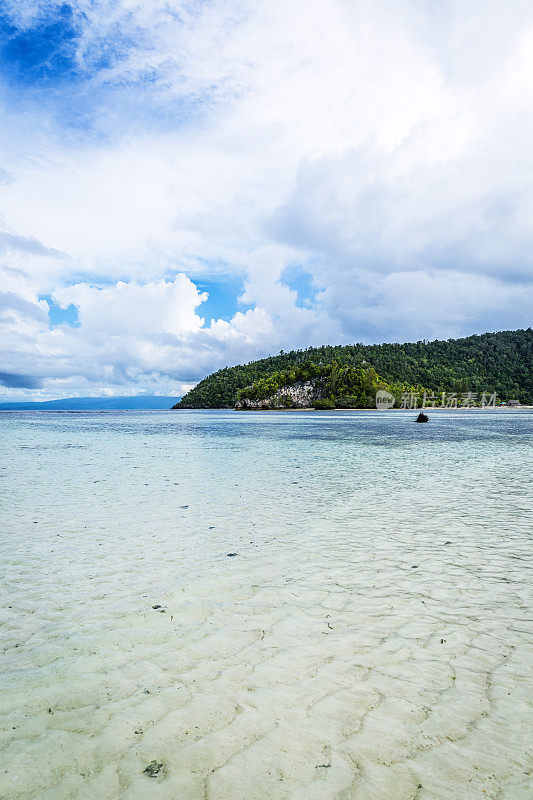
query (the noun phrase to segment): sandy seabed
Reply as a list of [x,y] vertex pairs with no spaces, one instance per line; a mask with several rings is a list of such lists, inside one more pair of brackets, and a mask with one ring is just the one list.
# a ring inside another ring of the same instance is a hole
[[[405,510],[400,528],[394,528],[394,513],[408,498],[377,492],[391,512],[370,518],[354,514],[352,501],[343,493],[322,509],[286,526],[285,511],[273,509],[258,528],[236,531],[243,506],[255,500],[230,498],[217,520],[210,507],[193,525],[205,529],[205,557],[174,576],[171,565],[176,558],[186,563],[190,545],[185,532],[178,542],[147,524],[142,538],[107,524],[80,542],[80,523],[98,528],[83,512],[62,527],[52,551],[48,550],[54,516],[47,518],[44,535],[10,546],[19,589],[10,595],[2,613],[4,658],[2,670],[0,800],[278,800],[348,800],[530,800],[533,794],[531,777],[531,599],[528,584],[528,551],[520,497],[507,499],[496,532],[485,524],[446,507],[447,488],[428,511],[427,524],[413,524],[421,509]],[[172,508],[177,528],[190,529],[191,506]],[[489,504],[498,479],[495,475],[486,491]],[[422,470],[417,479],[423,493],[429,484]],[[453,514],[455,525],[446,524],[446,513]]]

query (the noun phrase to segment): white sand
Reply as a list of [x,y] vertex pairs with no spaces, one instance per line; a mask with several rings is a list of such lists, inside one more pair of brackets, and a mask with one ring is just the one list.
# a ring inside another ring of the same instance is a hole
[[[533,784],[529,776],[532,721],[530,551],[523,479],[524,450],[518,439],[509,451],[497,436],[486,454],[482,440],[466,446],[446,442],[439,451],[374,448],[370,457],[345,441],[325,440],[318,463],[309,455],[305,474],[300,469],[303,445],[298,439],[279,450],[265,434],[260,451],[230,442],[196,452],[188,439],[167,445],[132,437],[131,451],[99,439],[89,455],[69,450],[51,452],[50,463],[65,476],[61,497],[39,507],[37,500],[51,483],[37,469],[50,456],[13,455],[12,477],[21,469],[21,489],[9,498],[18,523],[2,542],[10,581],[0,619],[3,635],[0,674],[0,800],[388,800],[531,800]],[[179,446],[190,465],[190,477],[164,476]],[[23,484],[24,469],[36,461],[33,484]],[[154,778],[143,772],[152,761],[162,765]],[[285,482],[278,492],[273,463]],[[134,468],[147,462],[150,479]],[[83,502],[77,500],[84,481],[88,488]],[[329,469],[330,485],[319,482]]]
[[[466,568],[476,549],[458,554],[454,546],[441,543],[416,548],[417,570],[412,556],[397,549],[354,553],[339,540],[336,557],[317,570],[319,561],[287,562],[285,578],[281,554],[266,567],[258,557],[224,559],[203,581],[194,581],[170,597],[146,599],[146,610],[116,620],[91,653],[91,617],[72,622],[78,633],[61,659],[43,647],[39,676],[28,672],[17,694],[9,694],[11,730],[3,730],[2,793],[4,800],[78,798],[232,798],[350,798],[396,800],[407,798],[531,798],[526,747],[530,723],[524,587],[503,560],[494,557],[476,579]],[[142,771],[154,759],[165,766],[151,779]],[[164,603],[165,613],[152,609],[153,599]]]

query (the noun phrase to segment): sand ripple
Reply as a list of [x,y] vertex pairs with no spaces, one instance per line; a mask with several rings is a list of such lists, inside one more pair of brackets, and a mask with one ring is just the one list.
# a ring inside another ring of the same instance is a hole
[[[35,496],[26,497],[3,546],[9,565],[6,606],[2,609],[2,692],[0,698],[0,800],[285,800],[486,800],[524,800],[531,797],[531,611],[526,484],[517,482],[514,459],[482,488],[457,490],[463,462],[457,462],[454,481],[429,494],[432,478],[420,476],[422,496],[398,482],[362,493],[343,481],[328,493],[302,481],[296,448],[284,474],[301,482],[276,503],[273,481],[258,489],[261,511],[246,493],[246,476],[235,469],[217,473],[223,485],[212,499],[193,494],[193,480],[171,496],[164,480],[168,451],[163,459],[150,465],[153,505],[147,510],[148,489],[128,512],[126,500],[134,485],[113,501],[102,486],[94,504],[73,509],[71,494],[64,504],[38,510]],[[217,459],[204,468],[222,470]],[[80,458],[63,448],[63,459]],[[144,771],[155,760],[155,775]],[[465,514],[453,503],[465,503]]]

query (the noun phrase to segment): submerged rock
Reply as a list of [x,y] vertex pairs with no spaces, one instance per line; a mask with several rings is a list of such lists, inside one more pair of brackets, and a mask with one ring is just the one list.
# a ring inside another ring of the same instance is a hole
[[156,760],[152,760],[146,768],[142,771],[150,777],[156,777],[159,773],[163,767],[163,763],[157,762]]

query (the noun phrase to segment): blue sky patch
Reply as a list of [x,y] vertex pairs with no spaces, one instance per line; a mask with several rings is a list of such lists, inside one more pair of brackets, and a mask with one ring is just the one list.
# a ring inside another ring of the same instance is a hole
[[29,84],[40,83],[55,83],[74,78],[78,67],[75,58],[77,42],[79,34],[73,9],[68,3],[50,11],[38,19],[33,26],[26,28],[17,27],[11,22],[7,13],[1,9],[4,4],[0,2],[0,60],[4,73],[18,81]]
[[297,299],[295,305],[302,308],[309,308],[313,303],[319,290],[313,286],[313,278],[312,274],[300,265],[289,265],[282,272],[280,278],[280,282],[292,290],[297,292]]
[[49,325],[51,329],[63,325],[67,325],[71,327],[80,327],[80,323],[77,309],[74,304],[70,304],[66,309],[62,308],[54,301],[50,295],[39,296],[39,300],[45,300],[49,307]]
[[244,284],[242,278],[222,278],[206,280],[192,278],[199,291],[208,292],[209,296],[208,300],[201,304],[197,310],[198,314],[205,319],[207,327],[212,320],[221,319],[229,321],[237,311],[245,311],[253,306],[238,303],[238,297],[244,292]]

